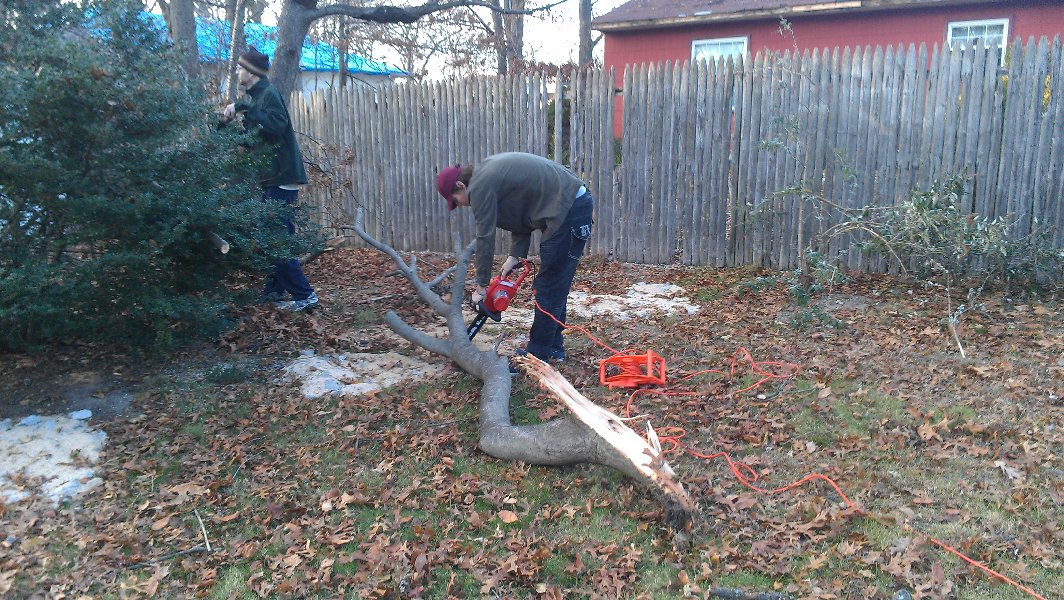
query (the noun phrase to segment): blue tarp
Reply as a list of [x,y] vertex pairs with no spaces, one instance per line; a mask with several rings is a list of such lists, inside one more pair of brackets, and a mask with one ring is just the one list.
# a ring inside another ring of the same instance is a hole
[[[229,61],[229,46],[231,31],[227,21],[197,17],[197,41],[201,62]],[[312,42],[309,36],[304,39],[300,64],[300,71],[335,72],[340,70],[339,50],[326,42]],[[244,28],[246,45],[257,49],[272,58],[276,50],[277,40],[277,27],[258,23],[247,23]],[[408,75],[405,71],[391,67],[384,63],[368,59],[348,53],[347,67],[349,73],[388,76],[397,76]],[[165,29],[165,23],[162,16],[154,13],[145,13],[148,17]]]

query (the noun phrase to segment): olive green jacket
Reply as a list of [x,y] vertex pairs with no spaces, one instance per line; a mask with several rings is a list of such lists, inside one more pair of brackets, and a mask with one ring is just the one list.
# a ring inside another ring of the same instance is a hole
[[485,287],[490,280],[495,249],[496,227],[511,232],[511,256],[526,257],[529,250],[532,231],[542,230],[542,240],[548,239],[558,232],[575,200],[577,192],[583,184],[581,179],[561,164],[540,156],[521,152],[505,152],[488,157],[475,167],[469,184],[469,197],[476,223],[476,283]]

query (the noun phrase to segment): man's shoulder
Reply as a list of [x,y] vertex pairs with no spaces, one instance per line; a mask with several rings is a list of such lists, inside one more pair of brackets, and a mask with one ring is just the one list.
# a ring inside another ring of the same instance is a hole
[[255,85],[248,89],[248,94],[254,97],[265,97],[280,96],[279,92],[273,84],[267,78],[261,78]]

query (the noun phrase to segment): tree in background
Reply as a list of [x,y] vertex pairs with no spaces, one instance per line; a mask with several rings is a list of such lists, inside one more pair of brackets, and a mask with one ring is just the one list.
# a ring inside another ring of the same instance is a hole
[[[297,88],[301,50],[304,40],[315,22],[328,17],[347,17],[364,22],[382,24],[412,24],[427,16],[461,7],[484,7],[502,15],[522,15],[540,11],[549,10],[549,6],[526,10],[503,8],[494,0],[452,0],[443,2],[431,0],[416,6],[368,5],[336,3],[319,5],[318,0],[282,0],[277,25],[277,49],[272,57],[271,82],[285,97]],[[173,41],[181,48],[192,50],[196,48],[194,26],[188,27],[191,17],[186,16],[194,13],[194,0],[159,0],[160,6],[164,11]],[[516,43],[520,36],[520,29],[516,24],[511,27],[515,41],[501,46],[506,48]],[[523,0],[501,0],[508,2],[519,2],[523,7]],[[178,19],[184,19],[184,23],[178,23]]]
[[[0,348],[19,348],[72,339],[119,341],[142,345],[170,345],[190,336],[214,332],[223,324],[225,306],[232,296],[225,284],[232,276],[264,270],[273,260],[307,250],[307,242],[289,241],[271,208],[251,186],[262,159],[256,152],[239,152],[242,134],[215,128],[202,86],[181,76],[178,55],[141,16],[141,4],[111,1],[79,6],[43,0],[19,0],[0,9],[0,229]],[[224,255],[210,242],[217,235],[229,240],[234,250]],[[84,28],[85,14],[91,15],[91,24]]]
[[593,0],[578,0],[579,4],[578,10],[579,32],[578,55],[578,63],[581,67],[585,67],[591,64],[593,60],[593,48],[603,39],[601,34],[594,39],[591,34],[591,28]]

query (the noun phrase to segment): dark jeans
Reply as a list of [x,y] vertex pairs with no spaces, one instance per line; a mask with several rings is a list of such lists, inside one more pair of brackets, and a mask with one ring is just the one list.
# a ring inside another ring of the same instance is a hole
[[539,250],[541,267],[533,282],[536,300],[541,309],[536,309],[526,351],[542,360],[564,360],[565,356],[563,336],[563,327],[541,311],[545,311],[562,323],[566,322],[567,300],[578,263],[591,232],[593,205],[591,193],[585,193],[575,201],[558,233],[548,239],[541,241]]
[[[267,277],[264,293],[268,297],[283,299],[286,294],[290,294],[293,300],[303,300],[308,298],[314,291],[304,274],[298,260],[290,259],[274,263],[274,272]],[[287,190],[276,187],[267,187],[264,191],[263,200],[276,200],[287,206],[295,204],[298,194],[298,190]],[[280,218],[289,235],[295,235],[295,227],[288,215],[282,215]]]

